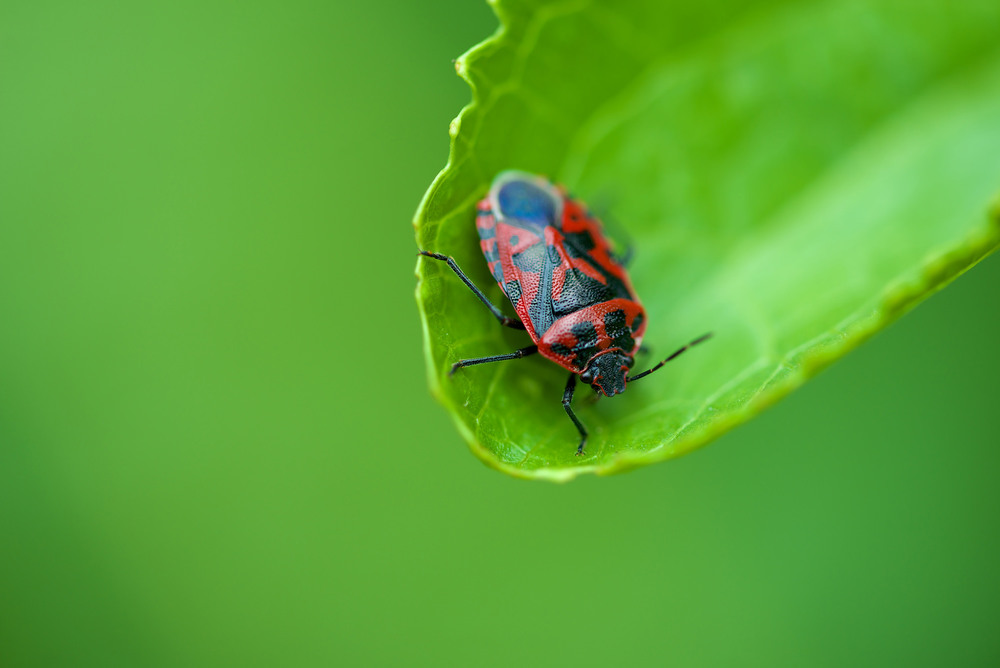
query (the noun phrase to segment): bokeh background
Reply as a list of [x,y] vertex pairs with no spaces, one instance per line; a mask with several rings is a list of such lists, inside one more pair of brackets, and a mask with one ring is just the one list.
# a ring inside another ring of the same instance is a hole
[[559,486],[508,479],[476,461],[426,389],[418,319],[413,299],[415,250],[410,220],[421,195],[447,157],[447,124],[471,96],[449,61],[497,27],[488,5],[474,1],[328,3],[296,2],[8,3],[0,7],[0,660],[3,666],[386,665],[666,665],[689,666],[997,665],[1000,660],[1000,430],[997,418],[1000,259],[992,258],[762,416],[694,455],[625,475]]

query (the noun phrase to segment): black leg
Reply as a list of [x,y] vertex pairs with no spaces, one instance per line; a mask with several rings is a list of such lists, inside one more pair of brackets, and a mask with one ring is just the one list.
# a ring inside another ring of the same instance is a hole
[[579,445],[576,452],[577,456],[583,455],[588,433],[586,429],[577,417],[571,407],[572,397],[573,399],[577,378],[576,373],[571,373],[567,382],[564,392],[562,403],[568,415],[579,431],[581,438]]
[[692,341],[674,352],[668,357],[651,368],[645,371],[626,378],[628,382],[634,381],[642,378],[650,374],[664,366],[667,362],[671,361],[692,347],[707,340],[712,337],[712,333],[708,333]]
[[475,365],[493,362],[517,359],[533,354],[537,353],[538,349],[537,345],[533,345],[515,351],[512,353],[469,359],[460,360],[452,365],[448,375],[451,376],[460,368]]
[[427,251],[420,251],[419,254],[430,258],[447,262],[449,266],[467,286],[493,314],[502,325],[516,329],[524,330],[525,326],[520,320],[506,316],[485,295],[464,273],[459,267],[453,258],[440,254]]

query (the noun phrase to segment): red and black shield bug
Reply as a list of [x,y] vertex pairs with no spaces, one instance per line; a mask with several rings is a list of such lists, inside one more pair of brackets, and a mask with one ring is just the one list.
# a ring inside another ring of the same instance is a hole
[[609,398],[625,391],[627,382],[642,379],[693,346],[711,337],[711,333],[698,337],[646,371],[628,376],[646,328],[646,315],[626,273],[625,259],[615,256],[599,222],[582,203],[569,197],[564,189],[539,176],[517,171],[504,171],[495,178],[487,197],[478,203],[476,223],[482,249],[492,275],[511,302],[519,319],[506,317],[462,271],[453,258],[428,251],[419,251],[424,256],[445,262],[504,326],[526,330],[534,344],[506,354],[455,361],[449,375],[466,366],[515,359],[538,353],[570,371],[561,403],[582,437],[576,452],[583,455],[588,433],[570,406],[578,378]]

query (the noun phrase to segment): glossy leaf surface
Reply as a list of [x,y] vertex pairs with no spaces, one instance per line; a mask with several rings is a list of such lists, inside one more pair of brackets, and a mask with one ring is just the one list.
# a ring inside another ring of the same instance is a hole
[[601,214],[618,243],[635,245],[632,279],[650,315],[646,339],[654,352],[635,366],[639,371],[692,338],[711,331],[715,337],[617,397],[596,402],[580,391],[575,406],[592,433],[585,457],[575,457],[576,432],[559,404],[566,372],[540,357],[464,369],[450,379],[445,374],[454,360],[512,351],[530,343],[523,333],[504,330],[442,262],[419,260],[417,297],[422,315],[431,388],[446,405],[475,453],[489,464],[514,475],[564,480],[583,472],[610,473],[688,453],[756,414],[973,265],[999,244],[996,201],[1000,186],[1000,51],[995,40],[1000,3],[971,1],[942,5],[883,0],[833,3],[709,2],[686,5],[657,2],[498,2],[502,30],[458,59],[457,69],[473,88],[473,101],[453,123],[451,161],[431,186],[416,216],[419,248],[452,255],[495,302],[512,311],[485,268],[474,227],[474,206],[498,171],[514,168],[550,175]]

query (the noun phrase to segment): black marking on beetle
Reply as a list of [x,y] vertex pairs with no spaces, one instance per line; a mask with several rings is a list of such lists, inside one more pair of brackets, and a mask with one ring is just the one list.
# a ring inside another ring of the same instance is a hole
[[568,235],[566,238],[565,248],[570,258],[581,259],[588,263],[597,272],[605,278],[607,282],[607,287],[609,291],[607,299],[620,298],[634,300],[634,296],[629,291],[624,282],[619,279],[599,263],[595,261],[588,251],[581,246],[575,235]]
[[492,243],[488,248],[483,250],[484,256],[488,263],[492,263],[500,260],[499,253],[496,243]]
[[512,249],[518,245],[519,241],[519,237],[516,235],[511,235],[509,239],[509,244]]
[[641,326],[644,321],[644,316],[642,313],[638,313],[635,317],[632,324],[631,329],[634,332],[638,332]]
[[573,362],[574,367],[583,369],[597,353],[602,352],[598,344],[598,336],[594,325],[588,322],[582,322],[572,326],[571,331],[577,339],[577,343],[573,346],[572,350],[575,355]]
[[566,270],[562,289],[558,300],[553,299],[554,312],[557,316],[561,317],[598,303],[605,301],[614,297],[610,287],[594,279],[579,269],[572,267]]
[[505,292],[514,306],[517,307],[522,297],[522,290],[519,282],[517,279],[513,279],[506,282],[504,289]]
[[559,342],[551,344],[550,348],[554,354],[564,357],[570,357],[572,354],[572,349]]
[[627,353],[631,352],[635,345],[634,339],[632,336],[632,330],[626,325],[626,315],[624,311],[619,309],[607,313],[604,318],[605,328],[607,336],[611,341],[610,347],[619,347]]
[[496,235],[496,230],[494,226],[488,227],[476,226],[480,237],[483,240],[495,239]]
[[608,337],[613,338],[620,335],[623,332],[629,332],[626,322],[626,315],[623,309],[616,309],[605,314],[604,318],[605,330]]
[[573,232],[566,234],[566,244],[572,246],[576,250],[586,252],[593,250],[596,246],[595,242],[589,230],[584,230],[579,232]]

